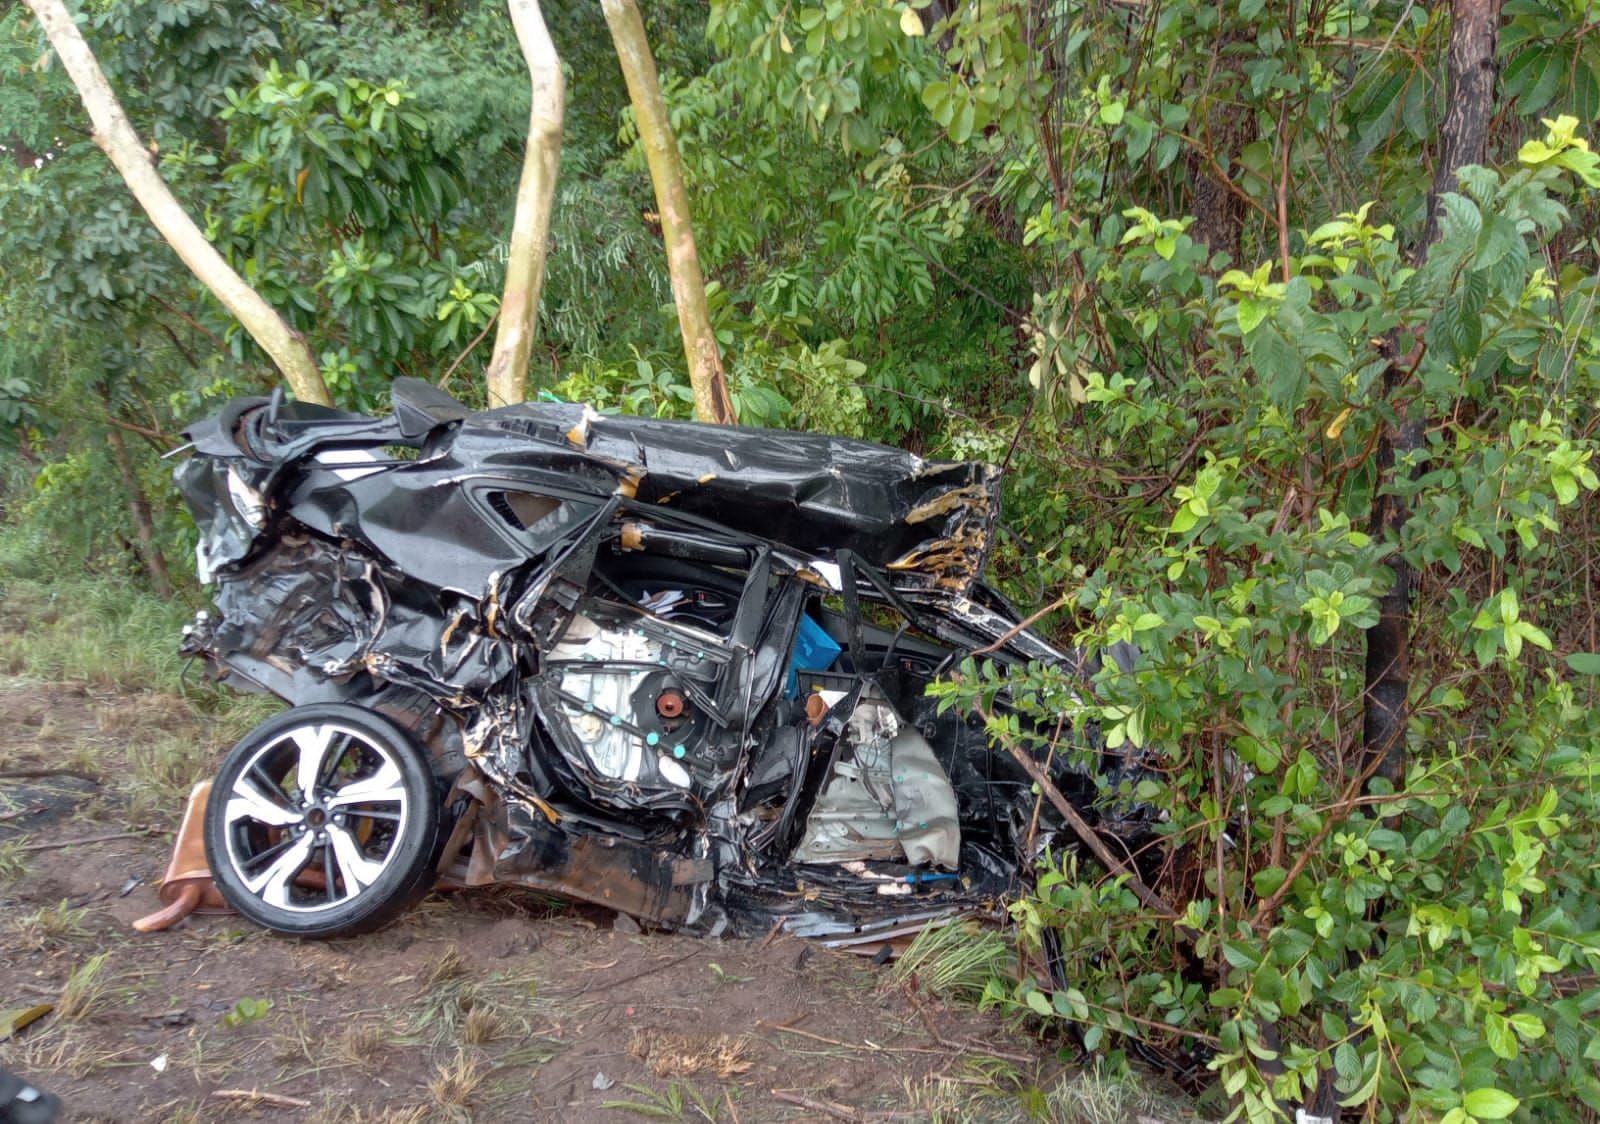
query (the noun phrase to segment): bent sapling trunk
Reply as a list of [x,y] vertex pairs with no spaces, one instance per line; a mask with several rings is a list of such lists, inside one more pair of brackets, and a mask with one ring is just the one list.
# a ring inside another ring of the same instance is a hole
[[195,277],[232,313],[283,374],[296,398],[328,406],[332,403],[316,361],[303,337],[225,261],[168,188],[121,106],[88,45],[62,0],[23,0],[36,17],[74,85],[92,122],[94,142],[104,151],[154,225]]
[[677,144],[672,131],[653,56],[635,0],[602,0],[602,6],[616,47],[654,187],[668,259],[670,277],[698,419],[716,423],[733,423],[736,419],[709,314]]
[[509,11],[531,78],[531,107],[527,141],[516,203],[496,340],[485,380],[491,408],[525,401],[528,365],[544,278],[564,123],[565,89],[560,59],[544,21],[538,0],[510,0]]

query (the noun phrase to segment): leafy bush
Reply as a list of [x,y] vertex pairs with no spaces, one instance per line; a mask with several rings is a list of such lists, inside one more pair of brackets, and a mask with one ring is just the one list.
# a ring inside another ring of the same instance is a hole
[[[1448,1120],[1571,1119],[1600,1108],[1600,867],[1600,684],[1586,562],[1564,544],[1592,541],[1600,340],[1586,317],[1597,283],[1575,270],[1552,272],[1532,247],[1559,236],[1574,189],[1600,185],[1600,163],[1563,119],[1506,174],[1470,167],[1444,202],[1441,237],[1418,268],[1365,207],[1309,231],[1283,282],[1271,267],[1212,276],[1182,227],[1135,211],[1073,244],[1109,286],[1145,287],[1123,326],[1155,343],[1183,322],[1207,358],[1163,389],[1148,375],[1084,374],[1085,411],[1133,457],[1172,467],[1160,485],[1127,500],[1117,522],[1130,541],[1082,576],[1069,595],[1079,644],[1135,643],[1140,656],[1128,671],[1108,662],[1089,692],[1038,667],[1003,675],[970,665],[941,693],[986,708],[1002,689],[1041,721],[1066,712],[1100,726],[1106,750],[1140,762],[1143,779],[1102,795],[1108,809],[1142,807],[1151,815],[1151,847],[1110,879],[1071,853],[1054,856],[1034,897],[1014,907],[1025,943],[1054,967],[990,996],[1078,1024],[1091,1048],[1123,1034],[1199,1049],[1247,1119],[1274,1119],[1275,1106],[1304,1103],[1323,1079],[1341,1105]],[[1363,638],[1398,555],[1424,574],[1414,611],[1411,730],[1399,784],[1389,784],[1362,745]],[[1399,404],[1436,423],[1395,488],[1415,512],[1398,541],[1359,528],[1379,482],[1366,454]],[[1386,371],[1405,362],[1409,402],[1380,396]],[[1392,333],[1420,341],[1405,359],[1381,346]],[[1131,879],[1146,882],[1164,908],[1140,902]],[[1015,722],[991,721],[996,738],[1019,738]]]

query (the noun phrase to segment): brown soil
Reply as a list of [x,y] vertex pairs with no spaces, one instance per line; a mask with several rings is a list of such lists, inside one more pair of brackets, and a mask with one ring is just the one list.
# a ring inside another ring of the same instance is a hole
[[[490,1121],[670,1119],[732,1121],[927,1119],[936,1104],[987,1104],[1004,1119],[1057,1072],[1052,1050],[985,1016],[913,994],[866,961],[793,940],[723,941],[620,931],[609,914],[529,895],[493,891],[434,896],[382,932],[352,940],[308,944],[275,938],[232,916],[192,917],[167,933],[137,935],[129,922],[152,910],[180,806],[158,825],[129,824],[124,784],[131,748],[176,733],[207,739],[206,721],[180,699],[0,679],[0,820],[0,1012],[54,1002],[57,1009],[0,1045],[0,1064],[64,1098],[72,1120]],[[105,958],[83,1013],[65,1018],[59,1000],[70,976],[103,953]],[[54,768],[82,773],[21,778],[17,772]],[[150,834],[95,842],[90,837],[148,830]],[[69,848],[18,851],[80,838]]]

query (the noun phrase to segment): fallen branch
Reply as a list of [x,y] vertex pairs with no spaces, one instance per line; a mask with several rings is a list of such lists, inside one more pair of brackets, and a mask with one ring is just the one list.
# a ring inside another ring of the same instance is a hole
[[788,1025],[775,1023],[758,1019],[755,1026],[802,1037],[824,1044],[850,1050],[868,1051],[878,1053],[940,1055],[943,1051],[926,1047],[912,1046],[885,1046],[867,1041],[852,1043],[828,1037]]
[[[1134,869],[1114,855],[1100,836],[1065,797],[1036,760],[1022,748],[1006,741],[1005,748],[1036,784],[1078,837],[1112,875],[1125,877],[1128,885],[1143,905],[1161,914],[1164,920],[1175,920],[1179,915],[1168,903],[1145,884]],[[988,724],[991,716],[979,706],[979,713]]]
[[242,1101],[285,1108],[310,1108],[313,1102],[298,1098],[256,1090],[228,1089],[213,1091],[210,1096],[218,1099]]
[[646,968],[614,980],[604,982],[597,985],[587,985],[571,995],[562,998],[576,998],[577,996],[607,990],[638,979],[644,976],[657,972],[662,972],[703,954],[703,950],[698,949],[663,964],[654,964]]
[[912,991],[908,993],[911,1003],[919,1015],[929,1035],[935,1043],[947,1049],[964,1054],[983,1054],[1029,1066],[1037,1062],[1036,1058],[997,1049],[991,1045],[969,1041],[956,1041],[948,1039],[940,1032],[926,1008]]
[[62,768],[51,768],[37,767],[0,770],[0,778],[9,779],[36,779],[60,776],[69,776],[95,784],[100,784],[98,777],[77,770]]
[[979,656],[995,652],[1013,638],[1047,615],[1070,604],[1070,596],[1063,595],[1027,617],[1009,629],[988,645],[971,651],[968,655]]
[[81,845],[133,838],[148,838],[152,832],[146,830],[126,832],[112,833],[69,840],[30,844],[17,848],[17,852],[34,852],[58,849]]
[[864,1118],[860,1113],[850,1107],[830,1102],[820,1101],[797,1094],[772,1089],[771,1094],[775,1099],[799,1106],[813,1112],[818,1112],[831,1117],[848,1121],[861,1122]]

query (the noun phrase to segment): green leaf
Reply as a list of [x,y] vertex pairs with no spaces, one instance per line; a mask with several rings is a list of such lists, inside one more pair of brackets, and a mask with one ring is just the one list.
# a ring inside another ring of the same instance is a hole
[[1546,1032],[1546,1028],[1542,1020],[1536,1015],[1526,1012],[1509,1015],[1508,1022],[1520,1037],[1526,1040],[1535,1040],[1543,1037]]
[[1518,1048],[1516,1037],[1506,1019],[1497,1013],[1491,1012],[1485,1016],[1484,1029],[1485,1040],[1493,1053],[1504,1060],[1512,1060],[1517,1056]]
[[949,127],[949,135],[956,144],[963,144],[969,139],[973,131],[975,123],[976,108],[974,100],[969,96],[964,98],[959,106]]
[[1496,264],[1523,244],[1521,235],[1512,220],[1503,215],[1496,214],[1491,216],[1483,227],[1477,243],[1477,252],[1473,265],[1474,269],[1486,269]]
[[1309,375],[1298,350],[1275,325],[1270,325],[1252,336],[1250,347],[1250,358],[1265,386],[1270,400],[1287,413],[1294,411],[1304,400],[1309,384]]
[[1270,312],[1271,306],[1266,302],[1247,297],[1240,300],[1237,312],[1238,321],[1242,334],[1247,336],[1257,328],[1265,319]]
[[1480,211],[1472,201],[1461,194],[1450,192],[1440,196],[1440,236],[1437,250],[1450,255],[1464,254],[1476,245],[1483,223]]
[[1043,991],[1035,989],[1026,993],[1025,1000],[1029,1007],[1036,1013],[1042,1017],[1050,1017],[1053,1013],[1053,1009],[1049,999]]
[[1576,652],[1566,656],[1566,664],[1575,672],[1585,675],[1600,675],[1600,653]]
[[1511,1114],[1521,1103],[1517,1097],[1493,1087],[1485,1087],[1468,1092],[1463,1099],[1462,1106],[1469,1114],[1480,1119],[1489,1120],[1503,1119]]

